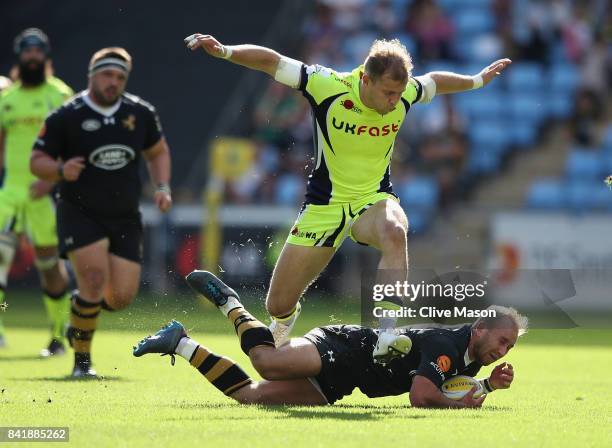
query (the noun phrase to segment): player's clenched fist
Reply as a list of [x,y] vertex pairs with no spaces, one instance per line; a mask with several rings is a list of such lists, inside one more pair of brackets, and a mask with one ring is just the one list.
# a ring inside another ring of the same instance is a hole
[[155,203],[159,210],[163,213],[167,212],[172,206],[172,199],[170,193],[163,191],[156,191],[154,198]]
[[197,33],[184,38],[184,41],[189,49],[195,51],[196,49],[201,48],[212,56],[220,58],[229,58],[229,49],[213,37],[209,35],[204,35]]
[[62,165],[61,172],[61,177],[66,181],[76,181],[85,167],[85,161],[84,157],[75,157],[68,160]]

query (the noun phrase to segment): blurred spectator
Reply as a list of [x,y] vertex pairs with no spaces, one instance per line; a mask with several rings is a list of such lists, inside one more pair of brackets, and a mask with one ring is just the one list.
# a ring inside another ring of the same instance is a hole
[[546,0],[531,0],[527,1],[517,2],[517,6],[513,11],[514,23],[513,27],[514,31],[513,35],[520,58],[541,63],[547,61],[550,50],[550,46],[555,30],[553,19],[550,14],[550,3]]
[[406,23],[406,31],[412,35],[416,43],[416,57],[422,61],[444,59],[453,59],[453,55],[451,52],[451,43],[454,36],[454,28],[451,22],[437,4],[434,0],[415,0],[411,5],[408,11]]
[[301,116],[301,108],[299,95],[274,80],[270,80],[267,88],[261,97],[255,109],[254,117],[255,133],[255,137],[281,147],[286,147],[290,142],[290,133],[293,126],[296,125]]
[[465,136],[459,132],[450,130],[452,131],[444,132],[427,137],[420,147],[419,152],[420,163],[419,170],[419,174],[428,174],[433,176],[437,180],[440,190],[439,205],[443,207],[449,204],[452,200],[456,198],[457,187],[466,157],[467,151],[467,142]]
[[584,88],[594,91],[599,97],[604,98],[608,95],[610,86],[612,82],[612,55],[605,40],[603,32],[597,32],[594,37],[593,45],[588,48],[585,52],[581,69],[581,83]]
[[581,62],[592,41],[593,30],[589,22],[588,11],[584,4],[577,2],[574,6],[574,13],[567,18],[566,22],[562,24],[562,34],[567,56],[572,61],[576,63]]
[[391,0],[377,0],[372,6],[366,17],[366,20],[372,30],[376,33],[378,37],[382,37],[390,39],[396,37],[395,34],[397,32],[398,24],[398,20],[397,13],[393,9]]
[[602,106],[600,99],[596,92],[587,89],[583,89],[576,94],[576,102],[573,116],[571,120],[573,139],[576,144],[585,147],[595,147],[597,140],[597,129],[599,121],[602,117],[603,113]]

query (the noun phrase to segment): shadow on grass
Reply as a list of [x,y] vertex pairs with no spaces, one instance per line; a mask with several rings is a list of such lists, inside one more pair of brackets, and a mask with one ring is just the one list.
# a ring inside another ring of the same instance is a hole
[[[418,420],[417,419],[448,417],[448,411],[456,412],[459,418],[464,409],[418,409],[405,405],[396,405],[378,406],[374,404],[359,405],[355,404],[337,404],[329,406],[279,405],[252,405],[253,410],[271,411],[270,418],[278,418],[278,412],[283,413],[285,418],[310,419],[314,418],[323,419],[350,420],[375,420],[392,417],[392,418]],[[166,406],[174,408],[198,410],[232,410],[238,408],[244,408],[244,405],[237,403],[180,403]],[[512,412],[513,408],[505,406],[486,406],[475,411],[480,412],[494,412],[505,413]],[[472,419],[485,417],[473,412],[474,410],[468,410],[464,417]],[[215,416],[208,414],[206,420],[226,420],[228,416],[224,415]],[[262,415],[254,416],[232,417],[232,419],[247,420],[262,418]],[[202,417],[195,416],[187,420],[198,420]],[[186,418],[176,418],[175,421],[183,420]],[[421,414],[424,410],[428,415]]]
[[115,376],[101,376],[93,378],[75,378],[69,375],[58,377],[46,377],[24,378],[7,378],[14,381],[33,382],[99,382],[103,383],[108,381],[117,382],[130,382],[134,381],[123,377]]

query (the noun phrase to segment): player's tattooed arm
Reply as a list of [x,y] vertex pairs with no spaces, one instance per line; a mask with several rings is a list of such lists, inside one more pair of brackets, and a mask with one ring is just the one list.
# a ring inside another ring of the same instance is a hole
[[152,182],[156,187],[154,198],[156,205],[161,212],[166,212],[172,207],[172,201],[170,188],[171,166],[171,160],[169,148],[165,139],[162,137],[159,141],[150,148],[144,151],[143,154],[147,164],[147,168]]
[[409,396],[412,407],[433,408],[477,408],[481,407],[487,395],[483,395],[479,398],[474,398],[473,395],[476,391],[476,386],[462,399],[458,401],[452,400],[444,396],[438,387],[429,379],[424,376],[416,375],[413,380]]
[[264,47],[249,44],[239,45],[224,45],[212,36],[196,33],[184,39],[185,43],[190,50],[194,51],[200,48],[210,55],[219,58],[225,59],[248,68],[264,72],[273,77],[276,75],[279,64],[283,56],[271,49]]

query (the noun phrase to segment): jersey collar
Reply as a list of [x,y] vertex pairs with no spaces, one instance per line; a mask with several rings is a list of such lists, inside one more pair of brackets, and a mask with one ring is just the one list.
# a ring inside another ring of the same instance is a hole
[[470,358],[469,353],[469,348],[466,348],[466,350],[464,356],[464,365],[467,366],[473,362],[474,362],[474,360]]
[[98,113],[106,117],[109,117],[115,114],[121,105],[122,100],[120,96],[116,103],[111,106],[107,107],[102,107],[96,104],[92,100],[89,95],[89,90],[85,90],[83,93],[83,101],[92,109]]

